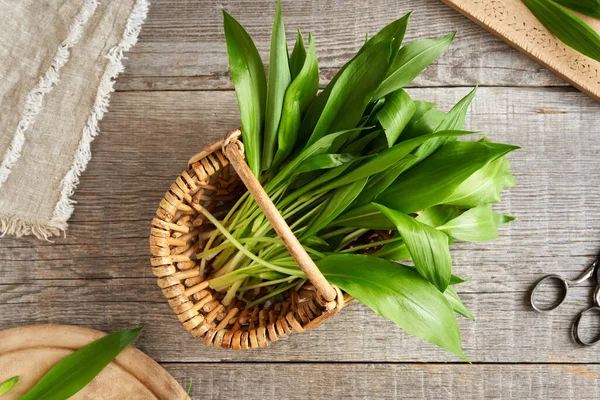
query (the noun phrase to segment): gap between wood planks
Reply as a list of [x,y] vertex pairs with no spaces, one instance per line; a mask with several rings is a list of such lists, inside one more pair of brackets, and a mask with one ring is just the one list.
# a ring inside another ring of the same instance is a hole
[[[220,361],[183,361],[179,362],[165,361],[156,361],[162,365],[193,365],[197,364],[206,365],[241,365],[245,364],[254,365],[260,364],[269,365],[287,365],[291,364],[298,365],[430,365],[453,366],[469,366],[469,364],[463,361],[391,361],[296,361],[292,360],[288,361],[253,361],[243,360],[239,361],[225,360]],[[477,361],[470,364],[472,365],[483,366],[487,365],[500,366],[526,365],[541,366],[558,366],[563,365],[567,366],[594,365],[600,365],[600,362],[500,362],[493,362]]]
[[[444,89],[467,88],[472,88],[476,86],[480,88],[525,89],[527,88],[536,89],[561,89],[567,92],[579,92],[579,90],[565,83],[565,85],[549,85],[545,86],[533,85],[478,85],[476,82],[471,85],[464,84],[450,85],[443,85],[439,86],[431,85],[422,86],[418,85],[413,86],[409,85],[404,88],[409,89]],[[219,89],[215,88],[199,88],[185,89],[181,88],[169,89],[118,89],[114,92],[123,93],[150,92],[156,93],[161,92],[232,92],[236,89],[230,88],[223,88]],[[547,109],[541,108],[539,112],[551,114],[563,113],[565,112],[557,112],[553,109],[545,108]],[[323,90],[326,85],[320,85],[319,90]],[[190,77],[180,77],[187,79]]]

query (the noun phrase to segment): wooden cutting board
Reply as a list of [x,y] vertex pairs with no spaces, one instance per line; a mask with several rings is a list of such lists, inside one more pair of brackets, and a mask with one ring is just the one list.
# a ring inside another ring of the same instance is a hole
[[[600,101],[600,63],[580,54],[562,43],[553,35],[538,21],[521,0],[442,0],[442,1],[531,58],[538,62],[587,94]],[[582,19],[598,32],[600,32],[600,20],[578,14]]]
[[[103,332],[81,327],[61,325],[32,325],[0,331],[0,383],[16,375],[20,375],[20,380],[8,394],[2,396],[2,400],[16,399],[34,386],[49,369],[62,359],[76,350],[105,335]],[[129,346],[91,382],[71,399],[85,399],[106,400],[110,399],[145,400],[185,400],[186,393],[173,377],[153,360],[137,349]]]

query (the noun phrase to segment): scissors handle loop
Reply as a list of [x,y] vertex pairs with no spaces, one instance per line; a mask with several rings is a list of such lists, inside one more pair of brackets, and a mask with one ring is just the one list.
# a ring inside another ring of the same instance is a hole
[[600,315],[600,307],[595,306],[585,310],[578,315],[574,322],[572,326],[572,335],[574,340],[578,345],[583,346],[590,346],[595,344],[600,341],[600,334],[597,334],[593,340],[589,341],[582,339],[579,333],[580,328],[580,324],[583,318],[587,315],[591,313],[595,313]]
[[[560,306],[565,300],[568,294],[569,284],[570,282],[561,276],[556,274],[552,274],[544,277],[538,281],[533,290],[530,298],[531,304],[534,309],[539,312],[548,312],[553,310]],[[559,281],[564,289],[564,294],[560,297],[553,303],[547,306],[543,305],[536,301],[536,294],[542,285],[551,281]]]

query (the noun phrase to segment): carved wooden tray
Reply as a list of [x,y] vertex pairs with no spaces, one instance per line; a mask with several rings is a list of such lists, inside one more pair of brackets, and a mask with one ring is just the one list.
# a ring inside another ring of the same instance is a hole
[[[31,389],[52,366],[75,350],[105,335],[103,332],[81,327],[61,325],[33,325],[0,331],[0,383],[16,375],[20,375],[20,380],[8,394],[2,396],[2,400],[11,400],[16,399]],[[91,382],[71,399],[85,399],[106,400],[110,399],[147,400],[184,400],[187,394],[169,373],[142,352],[132,347],[128,347]]]
[[[521,0],[441,0],[445,3],[509,44],[555,73],[582,91],[600,101],[600,63],[580,54],[562,43],[553,35],[538,21]],[[584,16],[578,15],[595,30],[600,32],[600,20]]]

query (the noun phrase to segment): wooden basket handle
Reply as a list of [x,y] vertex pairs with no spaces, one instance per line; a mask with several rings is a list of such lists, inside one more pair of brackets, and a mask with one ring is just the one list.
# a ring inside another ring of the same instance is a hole
[[326,279],[295,236],[258,180],[251,171],[245,160],[242,144],[237,139],[241,133],[238,129],[228,134],[223,144],[223,151],[231,163],[232,166],[255,200],[294,259],[305,274],[326,302],[330,302],[336,300],[337,292]]

